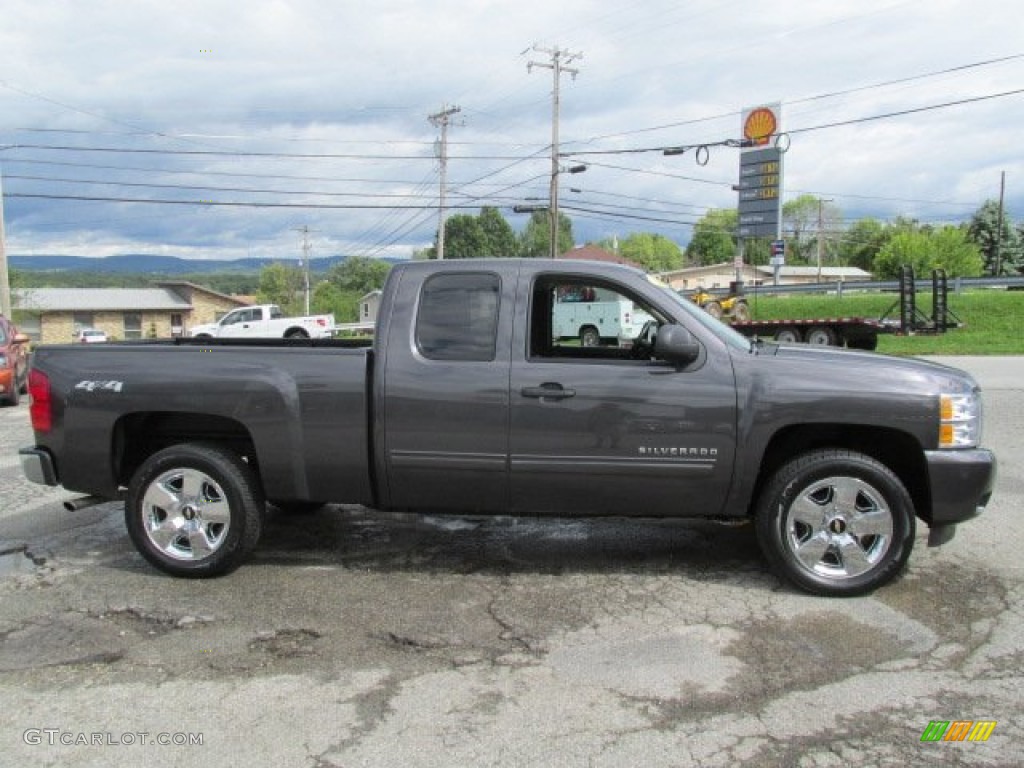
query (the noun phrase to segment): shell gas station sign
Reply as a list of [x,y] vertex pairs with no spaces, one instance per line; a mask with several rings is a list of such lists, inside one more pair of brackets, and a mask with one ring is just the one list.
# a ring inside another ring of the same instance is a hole
[[742,238],[761,237],[777,238],[780,229],[781,217],[782,159],[783,152],[778,145],[781,134],[781,104],[768,104],[744,109],[741,116],[742,141],[740,159],[738,212],[739,216],[738,236]]

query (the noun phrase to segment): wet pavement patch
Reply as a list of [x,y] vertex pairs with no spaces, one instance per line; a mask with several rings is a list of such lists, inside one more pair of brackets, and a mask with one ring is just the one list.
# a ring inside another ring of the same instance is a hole
[[28,574],[34,572],[39,564],[29,551],[28,545],[23,542],[0,542],[0,579],[7,576]]
[[730,682],[733,687],[744,692],[753,700],[785,691],[813,688],[838,681],[883,663],[905,657],[908,651],[908,644],[895,635],[879,627],[861,623],[840,612],[830,610],[808,612],[789,618],[776,617],[746,624],[741,635],[724,652],[746,662],[742,673]]
[[117,627],[100,619],[76,612],[69,612],[53,616],[40,617],[0,635],[0,671],[11,671],[54,666],[84,664],[108,664],[120,660],[124,655],[126,648],[125,638],[119,634]]

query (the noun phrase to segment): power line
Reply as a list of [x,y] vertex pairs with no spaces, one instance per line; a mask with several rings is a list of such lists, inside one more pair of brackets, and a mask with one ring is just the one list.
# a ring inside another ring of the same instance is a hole
[[422,195],[398,193],[338,192],[330,192],[307,190],[292,190],[196,185],[135,182],[86,179],[77,179],[22,175],[5,175],[6,180],[12,179],[66,183],[164,189],[174,189],[221,192],[238,192],[260,194],[279,194],[312,195],[328,197],[388,198],[407,199],[419,199]]
[[[13,193],[3,192],[3,198],[24,198],[98,202],[137,203],[179,205],[273,208],[340,210],[387,210],[396,208],[410,210],[435,210],[437,205],[412,205],[396,206],[365,204],[349,204],[254,202],[203,200],[182,200],[147,198],[125,198],[97,196],[64,195],[17,192]],[[453,208],[468,209],[475,209],[480,206],[454,205]]]
[[[295,159],[337,159],[360,160],[432,160],[432,157],[425,155],[400,155],[337,153],[296,153],[231,150],[180,150],[145,148],[128,148],[18,143],[5,147],[9,149],[33,149],[57,151],[184,156],[206,156],[249,157]],[[456,158],[466,160],[520,160],[522,156],[494,155],[463,155]]]
[[806,133],[825,129],[856,124],[878,120],[930,111],[1016,95],[1024,93],[1024,88],[998,93],[952,101],[926,106],[842,121],[837,121],[816,126],[788,130],[786,133],[791,134]]

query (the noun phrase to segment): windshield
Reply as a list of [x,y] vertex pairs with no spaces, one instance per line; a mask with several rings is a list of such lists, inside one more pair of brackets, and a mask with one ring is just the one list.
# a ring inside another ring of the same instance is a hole
[[731,346],[742,351],[749,351],[751,347],[751,341],[721,321],[716,319],[692,302],[680,296],[677,292],[667,285],[662,284],[658,286],[670,297],[674,305],[680,308],[684,313],[697,321],[719,338]]

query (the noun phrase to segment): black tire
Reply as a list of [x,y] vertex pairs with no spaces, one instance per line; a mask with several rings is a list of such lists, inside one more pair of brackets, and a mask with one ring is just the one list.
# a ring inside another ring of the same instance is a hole
[[600,346],[601,340],[600,334],[596,327],[592,326],[586,326],[581,329],[579,334],[581,346],[586,347],[595,347]]
[[847,450],[818,450],[796,458],[777,471],[761,492],[755,516],[758,542],[773,571],[807,592],[827,596],[852,596],[865,594],[887,583],[903,570],[913,546],[915,531],[914,506],[900,479],[883,464],[865,455]]
[[246,560],[259,541],[265,510],[265,499],[256,474],[239,456],[219,446],[195,443],[174,445],[151,455],[135,472],[129,485],[125,506],[126,525],[133,543],[146,560],[159,569],[174,576],[199,578],[223,575],[233,570]]
[[814,326],[808,330],[805,339],[806,343],[813,345],[828,346],[836,346],[838,338],[834,329],[828,326]]
[[741,322],[748,322],[751,318],[751,314],[748,303],[742,300],[737,300],[734,304],[731,311],[731,315],[734,320]]
[[272,500],[268,503],[277,510],[287,516],[296,516],[307,515],[317,511],[325,506],[325,502],[313,501],[279,500]]
[[292,329],[285,334],[284,338],[289,339],[308,339],[309,335],[305,331],[301,329]]
[[868,336],[863,336],[851,339],[847,338],[847,345],[849,348],[869,351],[876,351],[878,344],[878,339],[877,335],[870,335]]
[[803,339],[800,331],[798,328],[790,326],[783,326],[776,331],[774,335],[775,341],[782,343],[798,343]]
[[5,398],[0,398],[0,405],[6,405],[15,406],[19,405],[21,392],[21,387],[15,376],[12,380],[10,392]]
[[717,301],[710,301],[705,303],[702,307],[708,314],[717,319],[721,319],[723,312],[721,304]]

